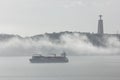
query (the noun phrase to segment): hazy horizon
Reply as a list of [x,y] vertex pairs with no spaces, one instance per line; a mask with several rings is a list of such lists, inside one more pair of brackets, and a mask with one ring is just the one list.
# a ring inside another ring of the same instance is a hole
[[68,31],[73,31],[88,32],[92,32],[96,33],[97,31],[98,19],[99,19],[98,15],[101,14],[103,15],[104,25],[104,29],[105,33],[119,33],[120,31],[120,27],[119,29],[120,23],[120,14],[119,16],[120,10],[118,9],[119,7],[120,1],[118,0],[58,0],[15,0],[0,0],[0,33],[13,34],[17,34],[23,36],[29,36],[37,34],[42,34],[47,32],[49,33],[53,32]]

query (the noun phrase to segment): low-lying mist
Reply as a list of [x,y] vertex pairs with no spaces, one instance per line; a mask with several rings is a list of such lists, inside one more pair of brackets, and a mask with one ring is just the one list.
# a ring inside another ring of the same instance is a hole
[[[96,39],[103,44],[105,45],[103,46],[95,45],[93,44],[98,42],[93,39],[95,38],[93,38],[90,39],[87,35],[82,35],[77,33],[71,34],[65,34],[60,36],[59,39],[55,40],[54,39],[52,40],[48,37],[50,36],[45,35],[39,39],[37,40],[30,38],[25,38],[21,39],[17,37],[14,37],[8,40],[4,41],[0,41],[0,56],[27,56],[35,54],[41,54],[45,55],[54,54],[60,55],[62,52],[66,52],[68,56],[69,55],[119,55],[120,53],[120,41],[118,37],[112,36],[108,37],[104,36],[102,38],[104,39]],[[92,41],[91,43],[91,39],[94,41]]]

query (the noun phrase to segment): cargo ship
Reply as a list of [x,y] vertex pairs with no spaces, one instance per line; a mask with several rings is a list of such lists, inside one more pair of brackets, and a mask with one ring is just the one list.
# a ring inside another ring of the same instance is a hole
[[68,58],[66,57],[66,53],[65,52],[63,53],[59,56],[58,55],[57,57],[55,53],[54,56],[45,56],[38,54],[40,55],[35,55],[31,57],[33,58],[29,59],[31,63],[67,63],[68,62]]

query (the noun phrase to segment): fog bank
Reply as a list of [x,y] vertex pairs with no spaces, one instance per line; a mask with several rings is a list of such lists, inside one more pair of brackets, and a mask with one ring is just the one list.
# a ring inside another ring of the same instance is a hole
[[[39,36],[33,38],[33,37],[24,38],[14,37],[11,38],[7,40],[0,40],[0,56],[27,56],[35,54],[44,54],[42,55],[56,54],[60,55],[63,51],[67,53],[67,55],[119,55],[120,53],[120,40],[119,38],[115,36],[111,36],[93,37],[90,36],[77,33],[74,33],[70,34],[66,33],[56,37],[60,37],[58,38],[57,38],[54,36],[55,38],[52,37],[52,38],[48,35],[46,35],[46,34],[41,37]],[[52,34],[53,37],[54,34]],[[101,44],[103,45],[98,45]]]

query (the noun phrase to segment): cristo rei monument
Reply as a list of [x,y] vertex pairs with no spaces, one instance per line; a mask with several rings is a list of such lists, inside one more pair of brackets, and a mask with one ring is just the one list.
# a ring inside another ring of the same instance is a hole
[[102,15],[99,15],[100,19],[98,21],[98,34],[104,34],[103,25]]

